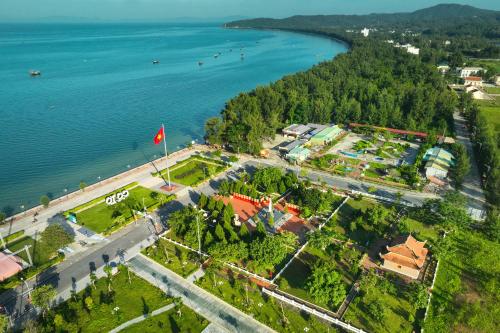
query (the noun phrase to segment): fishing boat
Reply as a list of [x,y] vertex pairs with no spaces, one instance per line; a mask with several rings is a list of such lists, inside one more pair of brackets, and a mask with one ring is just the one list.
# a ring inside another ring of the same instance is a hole
[[198,65],[201,66],[203,65],[203,62],[202,61],[198,61]]
[[40,76],[41,74],[41,72],[37,70],[31,70],[30,72],[30,76]]
[[153,59],[152,64],[158,64],[161,62],[158,60],[154,60]]

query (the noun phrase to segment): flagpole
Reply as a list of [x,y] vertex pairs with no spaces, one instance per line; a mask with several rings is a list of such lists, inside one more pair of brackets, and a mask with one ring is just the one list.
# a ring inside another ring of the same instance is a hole
[[166,138],[164,124],[162,124],[163,136],[164,147],[166,160],[167,167],[168,183],[169,190],[171,189],[170,172],[169,170],[168,155],[166,143]]

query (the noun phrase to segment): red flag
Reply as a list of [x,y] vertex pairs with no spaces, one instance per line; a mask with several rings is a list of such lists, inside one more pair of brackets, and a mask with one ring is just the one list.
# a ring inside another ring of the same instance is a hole
[[154,142],[155,144],[159,144],[164,138],[164,131],[162,126],[154,138]]

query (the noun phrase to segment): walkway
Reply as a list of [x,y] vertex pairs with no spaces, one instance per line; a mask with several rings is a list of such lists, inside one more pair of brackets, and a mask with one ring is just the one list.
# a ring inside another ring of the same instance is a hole
[[466,147],[468,156],[470,157],[470,163],[471,167],[469,172],[465,177],[462,188],[460,192],[467,197],[469,209],[472,208],[478,210],[484,210],[485,197],[481,185],[480,175],[474,153],[471,141],[470,142],[468,130],[466,126],[466,120],[457,112],[453,114],[457,141]]
[[131,269],[138,275],[166,292],[166,293],[175,297],[181,297],[184,304],[192,309],[204,317],[211,322],[224,328],[231,332],[247,333],[260,332],[274,332],[274,331],[256,320],[213,295],[199,287],[189,282],[150,259],[142,255],[138,255],[129,261]]
[[130,320],[124,323],[110,331],[108,332],[111,333],[116,333],[132,325],[143,321],[150,317],[158,315],[171,309],[175,307],[175,303],[172,303],[165,306],[154,311],[153,310],[151,314],[145,314],[143,315]]

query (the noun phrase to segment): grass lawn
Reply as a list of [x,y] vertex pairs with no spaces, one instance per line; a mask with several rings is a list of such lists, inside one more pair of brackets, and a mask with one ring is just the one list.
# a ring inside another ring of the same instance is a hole
[[359,227],[353,232],[349,232],[349,226],[352,221],[357,218],[359,213],[364,213],[366,209],[374,207],[377,203],[367,199],[358,200],[350,199],[340,209],[337,214],[337,218],[336,219],[337,223],[333,229],[336,233],[350,238],[361,245],[366,246],[366,243],[374,240],[378,236],[366,225]]
[[351,285],[355,279],[357,274],[353,274],[349,264],[341,258],[335,260],[334,256],[330,256],[324,251],[308,246],[290,265],[279,278],[277,282],[281,290],[312,303],[330,310],[333,312],[337,311],[338,306],[332,306],[328,304],[324,304],[316,301],[308,292],[305,287],[307,279],[311,274],[313,268],[316,263],[321,262],[329,263],[335,266],[337,270],[342,276],[347,294]]
[[158,243],[143,250],[143,253],[157,262],[185,278],[197,270],[199,266],[196,262],[190,259],[191,256],[197,256],[197,254],[184,248],[178,246],[161,238]]
[[500,132],[500,100],[496,99],[495,101],[476,101],[478,104],[480,108],[480,112],[485,116],[492,127],[497,133]]
[[[313,333],[335,332],[334,327],[306,313],[299,312],[298,309],[289,307],[273,298],[268,297],[260,292],[258,286],[249,281],[247,285],[247,280],[239,280],[229,270],[230,274],[220,272],[221,276],[216,275],[215,286],[212,274],[206,275],[196,282],[198,285],[261,322],[279,332],[304,332],[307,327],[309,333]],[[288,323],[284,325],[283,312]],[[248,293],[245,288],[248,284]]]
[[491,94],[500,94],[500,87],[485,87],[486,92],[490,93]]
[[[119,203],[109,207],[104,201],[76,213],[78,223],[98,233],[114,231],[118,227],[129,222],[133,219],[133,215],[131,209],[125,206],[125,204]],[[148,210],[152,210],[161,204],[160,197],[165,196],[163,203],[173,199],[173,196],[167,196],[140,186],[137,186],[129,191],[129,197],[125,200],[135,201],[137,204],[137,209],[142,210],[143,198],[144,200],[144,204]],[[116,220],[118,216],[122,216],[123,218],[122,222]],[[154,198],[156,194],[159,198]],[[76,210],[72,210],[71,211],[76,212]]]
[[476,234],[469,231],[449,233],[446,240],[451,242],[451,251],[441,258],[428,314],[424,326],[426,332],[497,332],[500,325],[500,299],[498,290],[500,271],[500,247],[498,243],[487,240],[482,234]]
[[[371,297],[365,295],[357,296],[349,306],[345,314],[343,319],[351,324],[368,332],[374,333],[413,332],[413,319],[416,313],[411,304],[410,304],[399,286],[396,288],[396,296],[385,292],[381,292],[378,288],[373,288]],[[382,305],[385,309],[385,314],[382,320],[378,320],[371,317],[368,313],[367,306],[375,299],[379,300]]]
[[149,318],[139,323],[133,325],[121,331],[125,333],[145,333],[149,332],[154,333],[158,332],[171,333],[176,333],[180,332],[185,333],[195,333],[202,332],[205,327],[210,323],[207,320],[189,308],[183,305],[180,306],[181,316],[177,313],[177,309],[174,308],[161,314]]
[[[179,163],[170,168],[170,173],[171,181],[177,183],[187,186],[197,185],[210,177],[222,172],[226,167],[219,162],[206,160],[196,157],[191,157],[186,160]],[[162,177],[167,177],[167,170],[165,169],[160,172]]]
[[423,223],[412,218],[406,218],[405,221],[407,224],[408,230],[414,236],[421,241],[427,240],[435,245],[439,237],[438,231],[432,226],[427,225]]
[[[43,243],[37,241],[29,236],[26,236],[14,241],[13,241],[8,244],[8,249],[13,252],[15,252],[21,249],[26,245],[30,246],[29,251],[32,259],[35,266],[42,265],[46,263],[51,259],[52,255],[45,250]],[[26,253],[26,251],[22,251],[17,255],[27,262],[29,262]]]
[[[160,290],[138,277],[131,273],[131,283],[129,284],[126,271],[121,271],[113,277],[112,286],[113,291],[109,294],[106,278],[99,279],[96,283],[96,289],[89,287],[83,291],[77,294],[77,301],[72,298],[53,309],[45,319],[41,318],[40,321],[46,332],[53,332],[58,331],[65,332],[106,332],[133,318],[137,317],[171,303],[172,299],[168,297]],[[54,329],[54,316],[59,313],[64,319],[62,327],[58,330]],[[85,299],[90,296],[92,300],[92,305],[90,310],[85,305]]]

